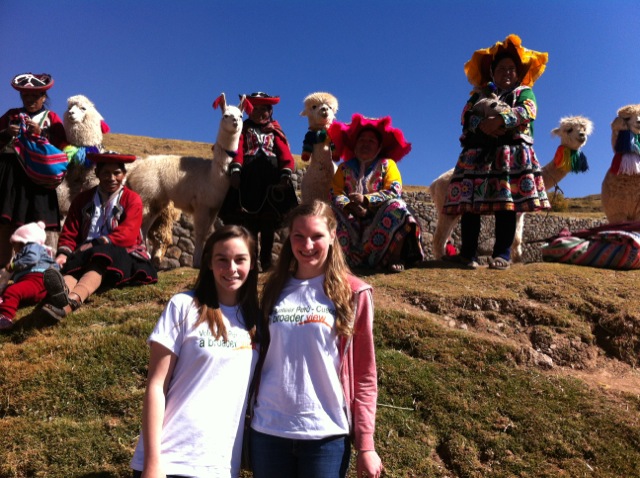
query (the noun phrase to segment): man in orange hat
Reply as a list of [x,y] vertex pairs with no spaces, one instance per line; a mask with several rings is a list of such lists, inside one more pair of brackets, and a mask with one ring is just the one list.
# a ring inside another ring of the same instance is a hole
[[271,266],[275,230],[280,227],[283,216],[298,203],[291,180],[291,175],[295,166],[295,162],[290,150],[287,138],[279,124],[273,118],[273,105],[278,104],[281,98],[258,92],[245,97],[251,106],[248,119],[244,123],[237,155],[230,166],[231,186],[221,210],[220,217],[225,223],[245,225],[259,239],[260,249],[260,264],[263,272]]

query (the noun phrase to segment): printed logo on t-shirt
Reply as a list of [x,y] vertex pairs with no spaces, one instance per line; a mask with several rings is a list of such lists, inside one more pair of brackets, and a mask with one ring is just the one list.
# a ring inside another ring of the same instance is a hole
[[317,323],[322,324],[331,329],[335,318],[336,310],[321,304],[313,306],[280,307],[276,308],[270,318],[271,324],[282,323],[289,323],[302,326],[303,325]]
[[243,330],[227,329],[228,339],[225,343],[223,337],[216,339],[208,327],[204,330],[200,330],[198,334],[200,338],[197,342],[200,348],[223,348],[235,350],[248,349],[252,349],[253,345],[249,333]]

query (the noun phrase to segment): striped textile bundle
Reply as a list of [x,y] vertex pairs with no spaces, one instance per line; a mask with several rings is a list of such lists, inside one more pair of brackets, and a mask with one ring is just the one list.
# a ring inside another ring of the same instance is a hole
[[542,248],[542,257],[545,262],[557,262],[596,267],[623,270],[640,269],[640,233],[634,231],[616,230],[603,230],[586,237],[581,237],[574,235],[565,235],[554,238]]
[[16,139],[13,145],[18,159],[26,174],[34,183],[47,188],[54,189],[61,183],[64,178],[67,168],[68,159],[66,154],[54,146],[49,143],[48,139],[42,136],[29,133],[26,128],[25,115],[21,114],[21,118],[20,130]]

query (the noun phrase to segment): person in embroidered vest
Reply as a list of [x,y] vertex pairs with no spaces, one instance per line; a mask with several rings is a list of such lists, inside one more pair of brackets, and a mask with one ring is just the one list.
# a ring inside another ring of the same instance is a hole
[[411,151],[411,144],[405,141],[402,131],[391,126],[391,117],[371,119],[355,113],[349,125],[335,122],[331,125],[329,132],[341,157],[345,159],[339,166],[334,176],[331,191],[334,210],[338,219],[338,239],[350,267],[382,268],[390,272],[398,272],[424,259],[420,226],[402,198],[402,179],[396,163]]
[[98,186],[79,194],[73,201],[59,237],[56,261],[62,270],[50,269],[44,272],[44,284],[47,291],[47,298],[42,310],[58,321],[81,306],[86,299],[97,290],[126,285],[156,283],[157,274],[151,263],[141,232],[143,203],[138,194],[124,186],[126,171],[125,164],[134,161],[137,157],[110,152],[100,153],[88,153],[86,158],[96,164],[95,173],[99,181]]
[[[532,86],[545,70],[549,54],[529,50],[523,47],[519,36],[511,34],[502,42],[498,42],[491,47],[476,51],[465,65],[465,74],[474,88],[463,110],[462,117],[463,132],[460,141],[463,148],[451,178],[443,208],[446,214],[461,215],[461,254],[443,258],[467,268],[478,268],[477,252],[482,214],[495,214],[495,241],[488,267],[502,270],[510,267],[511,247],[516,229],[516,213],[550,209],[539,162],[533,148],[533,125],[537,115],[537,105]],[[494,92],[505,107],[500,113],[484,118],[473,111],[474,104]]]
[[286,136],[277,121],[273,120],[273,105],[278,104],[281,98],[261,92],[247,95],[246,99],[252,107],[249,117],[243,124],[243,130],[237,155],[230,165],[230,180],[231,186],[220,212],[220,216],[224,223],[245,225],[259,240],[260,248],[259,256],[261,269],[265,271],[270,268],[272,261],[272,251],[275,231],[280,227],[285,214],[299,203],[291,181],[291,174],[296,166]]
[[284,241],[279,259],[264,288],[261,304],[264,324],[268,332],[268,349],[260,357],[256,370],[256,383],[250,401],[253,406],[250,435],[251,457],[254,478],[268,478],[345,477],[349,466],[351,439],[358,453],[356,467],[358,477],[380,477],[383,465],[375,449],[374,439],[377,393],[377,377],[372,327],[374,314],[371,286],[350,274],[337,239],[337,222],[329,204],[316,199],[312,204],[303,204],[291,211],[287,221],[289,234]]
[[43,272],[50,267],[58,267],[53,258],[53,253],[49,247],[45,245],[46,235],[44,222],[26,224],[18,228],[10,238],[15,254],[7,269],[12,275],[13,284],[7,285],[0,297],[0,330],[12,329],[17,310],[22,305],[36,304],[46,297],[46,292],[43,282]]
[[147,385],[143,403],[142,432],[131,463],[134,478],[175,476],[237,478],[240,472],[244,422],[248,391],[258,357],[258,346],[261,336],[257,289],[258,279],[255,242],[249,231],[241,226],[228,225],[217,229],[205,243],[202,262],[194,290],[177,294],[171,298],[149,338],[150,356]]
[[46,137],[51,144],[61,149],[67,143],[63,123],[60,117],[48,108],[48,90],[55,84],[50,74],[36,74],[27,73],[14,76],[10,85],[19,92],[23,107],[10,109],[0,117],[0,267],[5,266],[11,258],[12,250],[9,239],[17,227],[28,223],[42,221],[48,230],[59,231],[61,221],[55,189],[46,188],[31,181],[18,161],[13,146],[19,131],[20,115],[27,115],[26,125],[29,133]]

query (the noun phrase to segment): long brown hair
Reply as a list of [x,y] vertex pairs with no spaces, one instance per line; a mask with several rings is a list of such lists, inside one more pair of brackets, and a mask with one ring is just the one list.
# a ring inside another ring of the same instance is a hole
[[211,266],[214,246],[219,242],[235,238],[241,238],[245,243],[249,251],[252,268],[249,272],[246,280],[239,290],[238,295],[239,303],[244,321],[244,326],[249,332],[253,340],[258,340],[260,334],[256,334],[256,327],[259,322],[260,313],[257,295],[258,272],[256,265],[256,251],[255,240],[249,231],[241,226],[229,225],[216,229],[207,240],[204,245],[201,265],[194,289],[194,300],[199,312],[199,317],[195,324],[194,328],[206,321],[212,334],[218,339],[222,336],[225,343],[228,339],[226,329],[220,308],[218,294],[213,273]]
[[[338,335],[349,336],[353,334],[354,311],[352,299],[352,292],[348,280],[348,274],[350,273],[336,235],[328,251],[323,289],[328,298],[333,302],[336,308],[336,317],[335,322]],[[298,263],[293,253],[289,233],[282,246],[278,261],[273,271],[269,276],[263,290],[261,305],[263,314],[263,324],[267,329],[269,317],[287,280],[297,271]],[[291,211],[287,217],[286,224],[290,231],[293,222],[298,218],[313,216],[324,219],[330,232],[336,233],[337,221],[330,206],[322,201],[316,200],[310,204],[302,204]]]

